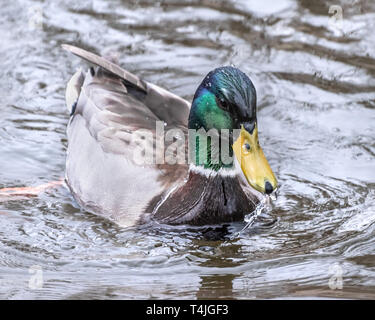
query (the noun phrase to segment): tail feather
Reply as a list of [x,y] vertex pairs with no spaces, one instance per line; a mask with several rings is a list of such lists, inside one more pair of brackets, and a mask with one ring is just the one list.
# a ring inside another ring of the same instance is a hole
[[128,82],[140,90],[146,93],[148,93],[147,84],[138,77],[130,72],[122,68],[112,61],[117,61],[113,54],[107,54],[107,58],[110,57],[110,60],[92,53],[80,48],[71,45],[63,44],[62,47],[66,50],[102,68],[111,73],[116,75],[124,80]]
[[85,77],[82,68],[79,68],[78,70],[72,77],[69,81],[67,85],[65,99],[66,97],[66,105],[70,114],[74,114],[76,104],[81,91],[82,86],[85,79]]

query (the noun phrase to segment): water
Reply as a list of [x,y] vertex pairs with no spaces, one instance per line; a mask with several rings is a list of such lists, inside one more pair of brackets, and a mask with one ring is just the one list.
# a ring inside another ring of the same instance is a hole
[[250,75],[258,91],[260,140],[272,168],[282,186],[271,210],[262,213],[251,226],[237,235],[246,226],[246,222],[208,228],[145,226],[138,228],[122,229],[103,219],[81,211],[65,188],[58,187],[36,197],[0,200],[0,297],[8,299],[133,298],[283,298],[290,297],[375,298],[375,124],[375,34],[375,4],[370,1],[336,1],[343,9],[343,21],[329,18],[329,1],[242,1],[82,1],[55,1],[46,3],[20,0],[2,3],[0,19],[1,48],[0,93],[0,188],[36,185],[58,180],[64,175],[67,142],[65,132],[68,116],[64,103],[65,83],[83,61],[61,50],[61,43],[69,43],[97,52],[118,54],[121,64],[131,71],[190,100],[197,86],[208,71],[222,65],[235,65]]

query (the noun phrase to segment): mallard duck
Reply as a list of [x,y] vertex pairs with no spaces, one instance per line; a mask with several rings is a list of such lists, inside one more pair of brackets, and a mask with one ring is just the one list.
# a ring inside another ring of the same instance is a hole
[[[145,81],[125,70],[111,60],[70,45],[62,45],[65,49],[95,65],[85,73],[81,69],[76,72],[68,83],[66,93],[66,102],[70,115],[67,131],[68,143],[66,166],[66,182],[77,202],[86,210],[108,218],[123,226],[131,226],[151,219],[164,224],[179,224],[202,225],[236,221],[241,220],[255,209],[261,194],[271,194],[277,187],[277,181],[259,144],[256,110],[256,91],[250,77],[233,66],[219,67],[206,75],[196,91],[192,104],[160,87]],[[233,156],[231,161],[212,161],[213,155],[221,154],[221,144],[217,147],[207,139],[206,145],[199,143],[200,132],[214,129],[218,132],[228,132],[229,154]],[[145,132],[144,136],[138,137],[145,147],[143,154],[157,145],[157,130],[167,132],[171,135],[162,139],[165,151],[154,156],[153,161],[140,164],[134,159],[140,145],[134,142],[134,132]],[[165,161],[169,149],[169,157],[181,151],[178,140],[187,141],[191,135],[193,131],[194,149],[189,150],[192,162],[180,157],[171,162]]]

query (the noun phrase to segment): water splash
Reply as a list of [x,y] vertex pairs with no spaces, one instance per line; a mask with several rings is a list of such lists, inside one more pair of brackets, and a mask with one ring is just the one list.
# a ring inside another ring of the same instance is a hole
[[260,202],[254,211],[249,214],[245,216],[244,220],[246,224],[242,229],[231,237],[231,240],[240,236],[244,231],[248,229],[254,224],[256,220],[263,212],[267,212],[270,211],[271,207],[271,202],[277,200],[277,190],[270,195],[263,195],[262,198]]

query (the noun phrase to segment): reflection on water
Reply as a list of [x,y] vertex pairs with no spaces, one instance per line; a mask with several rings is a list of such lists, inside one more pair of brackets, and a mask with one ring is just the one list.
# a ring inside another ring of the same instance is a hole
[[[47,3],[19,0],[3,4],[0,19],[2,67],[0,71],[1,104],[0,113],[0,187],[35,185],[58,179],[64,174],[68,115],[64,105],[65,83],[83,62],[61,50],[60,43],[71,43],[98,53],[118,52],[121,64],[131,71],[190,100],[205,73],[218,66],[233,64],[251,76],[258,91],[259,121],[261,143],[282,187],[271,211],[261,215],[254,225],[234,237],[246,223],[206,228],[143,226],[139,228],[122,229],[100,218],[81,211],[65,188],[58,188],[38,197],[0,202],[0,298],[238,298],[325,297],[374,298],[375,280],[374,236],[375,232],[375,81],[374,30],[375,6],[371,1],[337,1],[343,11],[343,20],[336,20],[328,15],[330,1],[278,1],[176,1],[57,1]],[[35,290],[29,287],[30,277],[34,276],[32,266],[42,267],[43,287]],[[331,283],[342,277],[343,289],[336,289]]]

